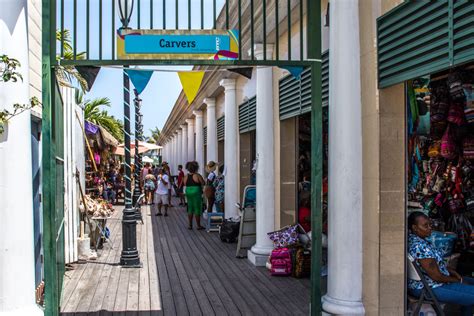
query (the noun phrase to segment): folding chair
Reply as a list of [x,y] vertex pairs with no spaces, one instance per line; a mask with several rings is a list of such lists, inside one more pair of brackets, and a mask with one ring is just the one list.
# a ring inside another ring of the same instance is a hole
[[441,306],[439,302],[428,283],[423,275],[420,267],[416,263],[414,258],[410,255],[408,255],[408,261],[407,259],[408,269],[408,278],[412,280],[421,281],[423,284],[423,288],[419,298],[418,299],[413,315],[418,316],[423,303],[430,304],[434,308],[438,316],[443,316],[445,315]]
[[240,211],[241,220],[240,224],[237,248],[236,253],[236,258],[243,258],[247,257],[247,252],[256,242],[256,185],[249,185],[245,187],[243,195],[242,204],[236,204]]

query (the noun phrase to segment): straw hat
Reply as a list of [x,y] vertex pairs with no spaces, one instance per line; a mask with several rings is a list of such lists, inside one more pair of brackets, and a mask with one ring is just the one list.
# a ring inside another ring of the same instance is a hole
[[210,172],[215,170],[218,164],[218,163],[213,161],[209,161],[206,166],[207,171]]

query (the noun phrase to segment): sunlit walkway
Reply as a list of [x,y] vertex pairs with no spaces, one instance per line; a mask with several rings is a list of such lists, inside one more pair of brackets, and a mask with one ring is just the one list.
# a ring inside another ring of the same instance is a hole
[[174,315],[304,315],[309,314],[310,286],[309,279],[301,280],[283,277],[272,277],[265,268],[256,268],[245,259],[235,259],[236,244],[224,244],[218,238],[217,233],[208,233],[204,231],[188,231],[184,207],[171,209],[169,217],[150,216],[150,208],[143,208],[145,225],[137,224],[137,233],[138,243],[143,269],[124,269],[117,265],[119,261],[121,248],[121,209],[116,212],[113,219],[109,220],[114,249],[106,242],[97,261],[74,265],[75,269],[66,273],[62,307],[62,315],[155,315],[159,314]]

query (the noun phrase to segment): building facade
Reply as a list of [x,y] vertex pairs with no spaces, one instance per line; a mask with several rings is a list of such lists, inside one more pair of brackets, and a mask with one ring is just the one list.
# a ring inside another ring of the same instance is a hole
[[[407,140],[406,92],[405,81],[416,76],[429,74],[433,68],[426,61],[393,79],[389,84],[381,84],[378,60],[382,52],[378,52],[378,21],[386,21],[392,16],[413,14],[413,22],[425,23],[420,17],[446,4],[406,4],[399,0],[331,1],[322,1],[323,105],[327,106],[325,110],[325,148],[328,152],[328,161],[324,168],[328,175],[328,250],[329,270],[327,295],[322,299],[325,312],[337,314],[402,315],[406,310],[406,218],[407,214],[406,157]],[[182,93],[177,100],[163,129],[160,142],[164,147],[164,160],[175,164],[197,159],[201,166],[212,159],[226,165],[226,217],[234,216],[233,205],[241,198],[244,187],[252,182],[252,170],[256,168],[257,214],[264,214],[257,218],[257,242],[248,258],[257,265],[264,263],[270,246],[265,234],[297,221],[302,197],[297,184],[304,180],[299,168],[311,145],[310,120],[306,86],[309,79],[303,74],[299,81],[280,68],[258,67],[253,70],[251,79],[221,71],[207,72],[199,94],[194,103],[188,106]],[[291,52],[287,52],[288,28],[288,14],[283,14],[279,36],[280,54],[290,54],[297,59],[299,55],[298,41],[300,36],[305,37],[305,30],[297,29],[298,21],[297,8],[293,8],[291,18]],[[170,149],[176,138],[175,134],[185,122],[195,125],[195,135],[188,134],[188,149],[185,160]],[[456,5],[459,19],[472,8],[465,3]],[[387,64],[387,73],[400,74],[399,66],[390,60]],[[256,39],[256,59],[263,58],[262,48]],[[267,43],[267,57],[275,53],[275,47]],[[393,22],[393,29],[401,31],[403,22]],[[269,27],[267,39],[274,38],[275,29]],[[195,154],[204,150],[204,158]],[[470,48],[470,62],[473,57],[471,44]],[[453,64],[447,64],[443,69],[449,69]],[[468,56],[461,61],[469,61]]]

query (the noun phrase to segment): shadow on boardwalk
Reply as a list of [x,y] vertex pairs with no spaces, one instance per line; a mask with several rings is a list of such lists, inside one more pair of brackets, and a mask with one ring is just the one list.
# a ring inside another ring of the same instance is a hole
[[283,277],[272,277],[266,269],[254,267],[247,259],[235,259],[236,244],[226,244],[221,242],[216,233],[208,233],[204,231],[188,230],[185,209],[176,207],[171,209],[168,217],[157,217],[149,207],[143,207],[145,225],[137,224],[137,242],[143,267],[139,269],[124,269],[118,265],[122,243],[120,215],[121,209],[116,212],[108,224],[112,234],[113,250],[107,242],[97,261],[74,265],[75,269],[66,273],[61,310],[63,315],[243,315],[309,315],[310,288],[309,279],[298,279]]

